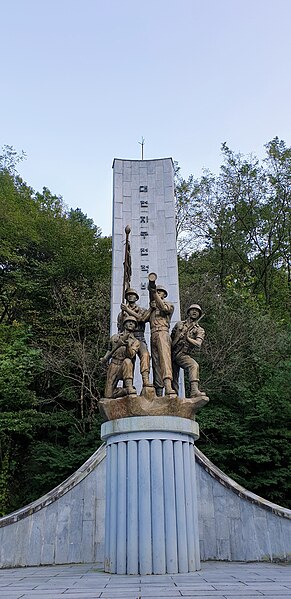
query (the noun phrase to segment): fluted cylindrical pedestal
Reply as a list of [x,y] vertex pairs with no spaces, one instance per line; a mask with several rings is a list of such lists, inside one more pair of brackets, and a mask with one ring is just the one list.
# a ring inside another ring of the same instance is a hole
[[199,428],[196,422],[183,418],[168,416],[147,416],[126,418],[110,421],[103,424],[101,430],[102,439],[107,442],[106,483],[105,556],[105,572],[121,574],[151,574],[184,573],[200,569],[199,540],[197,511],[194,442],[199,436]]

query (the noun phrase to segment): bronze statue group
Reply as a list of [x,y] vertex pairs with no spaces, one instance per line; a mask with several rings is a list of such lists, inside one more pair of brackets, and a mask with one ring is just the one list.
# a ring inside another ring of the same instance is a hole
[[[154,387],[156,396],[160,398],[163,394],[175,397],[179,394],[179,377],[180,367],[188,372],[191,399],[206,395],[198,389],[199,377],[199,365],[192,355],[193,348],[199,350],[203,341],[205,334],[204,330],[199,324],[202,314],[201,307],[197,304],[190,305],[187,311],[187,319],[177,322],[170,334],[170,323],[175,308],[167,299],[168,293],[164,286],[155,284],[157,276],[152,272],[148,276],[149,302],[149,308],[145,309],[138,305],[139,295],[134,289],[128,287],[125,292],[126,303],[121,303],[121,311],[118,316],[118,334],[113,335],[110,339],[109,349],[101,361],[104,365],[110,361],[107,372],[107,377],[104,398],[116,398],[128,395],[136,395],[136,390],[133,384],[136,355],[139,358],[143,389]],[[150,369],[150,356],[145,337],[145,328],[147,322],[150,326],[150,336],[153,383],[149,381]],[[123,381],[123,387],[118,386],[119,381]]]

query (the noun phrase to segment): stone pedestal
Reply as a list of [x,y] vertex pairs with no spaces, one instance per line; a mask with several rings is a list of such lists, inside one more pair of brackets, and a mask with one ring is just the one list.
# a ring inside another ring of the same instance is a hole
[[144,574],[186,573],[200,569],[199,542],[197,511],[194,442],[199,436],[199,428],[197,423],[188,419],[170,416],[145,416],[112,420],[103,424],[101,430],[102,439],[107,442],[106,487],[105,556],[105,572],[121,574]]

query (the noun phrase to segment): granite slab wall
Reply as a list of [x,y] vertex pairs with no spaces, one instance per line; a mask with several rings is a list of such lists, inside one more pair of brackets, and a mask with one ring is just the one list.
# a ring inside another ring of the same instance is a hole
[[[104,556],[105,481],[105,446],[101,446],[81,468],[64,482],[42,498],[19,510],[0,519],[0,567],[7,567],[95,562],[103,562]],[[198,512],[201,560],[258,561],[288,560],[291,556],[291,511],[263,499],[241,487],[215,466],[196,448],[196,469],[198,493]]]
[[197,468],[196,467],[197,477],[200,542],[200,552],[201,560],[256,561],[291,560],[291,510],[284,508],[266,500],[247,490],[242,487],[213,464],[199,449],[195,448]]
[[81,563],[103,561],[104,545],[105,489],[105,446],[102,446],[70,477],[42,498],[7,516],[0,518],[0,567],[26,566],[56,564]]

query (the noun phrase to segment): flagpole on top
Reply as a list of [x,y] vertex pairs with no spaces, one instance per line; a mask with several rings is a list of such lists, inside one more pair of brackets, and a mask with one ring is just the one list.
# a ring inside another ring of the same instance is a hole
[[123,280],[122,299],[122,303],[124,303],[125,299],[125,295],[126,289],[130,287],[131,275],[131,252],[130,248],[129,235],[131,231],[131,229],[129,225],[128,224],[125,228],[126,239],[125,243],[125,247],[124,264],[123,262],[124,269]]

